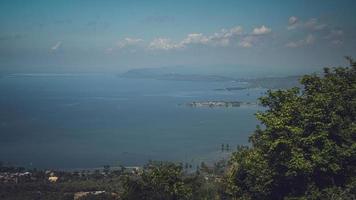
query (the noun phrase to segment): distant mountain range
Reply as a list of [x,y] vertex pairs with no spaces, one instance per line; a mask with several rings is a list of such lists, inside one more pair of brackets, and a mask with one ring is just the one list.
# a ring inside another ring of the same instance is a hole
[[149,79],[166,80],[187,81],[234,81],[235,79],[228,77],[216,75],[208,75],[188,74],[181,74],[172,72],[170,73],[158,73],[154,70],[144,69],[134,69],[136,70],[131,70],[119,76],[129,78],[144,78]]
[[226,76],[210,74],[191,74],[182,68],[178,67],[171,68],[151,68],[133,69],[119,75],[119,77],[129,78],[150,79],[162,80],[185,81],[217,81],[236,82],[245,83],[243,87],[234,87],[220,88],[216,90],[226,90],[230,91],[233,90],[237,90],[249,88],[265,88],[270,89],[289,88],[297,86],[300,86],[299,82],[300,76],[271,77],[255,78],[237,78]]

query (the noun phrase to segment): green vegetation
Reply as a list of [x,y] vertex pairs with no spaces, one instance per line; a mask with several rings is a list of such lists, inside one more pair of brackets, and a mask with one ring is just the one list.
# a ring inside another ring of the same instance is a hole
[[257,118],[265,125],[263,129],[258,127],[256,131],[250,138],[252,148],[241,148],[231,157],[231,166],[226,176],[228,192],[233,199],[355,199],[356,182],[356,125],[355,121],[356,113],[356,64],[350,58],[351,68],[342,68],[326,69],[323,77],[312,75],[305,76],[301,79],[304,89],[293,88],[287,90],[269,91],[266,97],[261,98],[261,103],[269,109],[264,112],[258,113]]
[[[29,175],[17,176],[13,176],[17,178],[0,179],[0,199],[16,199],[27,200],[38,199],[61,200],[73,199],[75,193],[83,191],[106,191],[108,194],[97,195],[97,197],[105,196],[113,196],[110,194],[116,192],[118,188],[121,188],[121,184],[120,175],[119,175],[113,171],[108,176],[103,173],[79,172],[66,172],[54,171],[49,173],[46,171],[33,169],[35,170],[29,170]],[[20,168],[1,167],[2,171],[6,171],[6,173],[14,175],[25,170],[15,170]],[[47,179],[52,173],[59,177],[58,182],[52,183]],[[11,168],[11,171],[6,170]],[[1,173],[0,176],[4,176]],[[89,199],[95,198],[93,197]]]
[[[257,113],[257,118],[262,122],[263,126],[258,128],[250,138],[251,147],[239,146],[228,162],[221,161],[209,166],[203,162],[198,166],[195,173],[188,173],[188,169],[192,169],[191,165],[186,162],[184,171],[184,165],[165,162],[151,162],[142,168],[126,172],[124,168],[114,171],[109,166],[105,166],[101,173],[99,170],[93,173],[79,172],[74,173],[54,172],[60,178],[55,184],[48,181],[49,174],[42,171],[33,170],[30,175],[23,175],[22,179],[12,178],[17,183],[7,182],[0,182],[0,199],[73,199],[78,192],[100,191],[98,194],[92,193],[77,199],[112,199],[143,200],[182,200],[189,199],[193,200],[208,199],[271,200],[348,199],[356,199],[356,67],[356,63],[349,59],[352,66],[345,68],[324,69],[324,76],[306,75],[301,79],[302,89],[296,88],[281,90],[269,91],[267,96],[260,98],[261,104],[267,108],[264,112]],[[26,169],[5,167],[0,165],[0,172],[9,177],[16,173],[23,173]],[[230,144],[221,144],[221,150],[230,151]]]
[[133,200],[136,199],[138,200],[143,199],[190,199],[192,196],[192,192],[191,187],[188,186],[189,184],[188,178],[183,178],[183,170],[181,166],[178,166],[171,163],[160,163],[155,166],[150,166],[139,177],[131,176],[127,176],[124,182],[124,188],[123,199]]

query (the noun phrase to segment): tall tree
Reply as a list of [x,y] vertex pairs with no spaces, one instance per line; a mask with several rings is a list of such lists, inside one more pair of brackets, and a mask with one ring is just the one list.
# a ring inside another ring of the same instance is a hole
[[245,199],[331,199],[339,199],[355,198],[356,182],[356,124],[355,120],[356,114],[356,63],[349,59],[351,67],[325,68],[323,76],[307,75],[301,79],[302,88],[294,88],[286,90],[268,91],[267,96],[260,98],[261,104],[268,109],[263,112],[257,113],[257,118],[263,123],[263,128],[258,127],[254,134],[250,138],[252,148],[240,148],[231,158],[229,171],[226,177],[227,192],[234,198]]

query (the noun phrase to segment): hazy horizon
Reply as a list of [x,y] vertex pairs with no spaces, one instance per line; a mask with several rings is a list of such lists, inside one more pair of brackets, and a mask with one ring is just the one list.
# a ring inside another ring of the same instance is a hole
[[[356,5],[356,1],[346,0],[337,1],[329,0],[247,1],[238,0],[182,1],[66,0],[57,1],[37,0],[32,1],[18,0],[5,0],[0,2],[0,88],[2,92],[0,99],[0,134],[2,138],[0,160],[11,161],[26,165],[63,166],[92,166],[119,161],[124,163],[143,164],[149,159],[166,159],[183,160],[190,154],[193,160],[204,156],[209,160],[219,153],[218,148],[219,144],[229,142],[233,145],[245,144],[257,123],[253,113],[263,109],[257,102],[259,97],[263,96],[268,89],[290,88],[298,85],[298,75],[313,73],[321,74],[323,67],[346,66],[350,63],[343,56],[356,56],[356,14],[353,9]],[[210,108],[195,108],[184,106],[197,101]],[[69,160],[64,162],[52,158],[42,162],[52,155]],[[91,160],[91,155],[97,156],[96,162]],[[282,77],[252,79],[258,77]],[[61,148],[68,145],[67,151]],[[229,108],[233,104],[238,106]]]
[[337,1],[330,0],[304,1],[277,1],[273,2],[259,1],[151,1],[147,2],[137,1],[104,1],[92,0],[37,1],[7,0],[0,2],[0,73],[89,73],[93,72],[112,73],[121,73],[131,69],[182,66],[193,69],[198,68],[215,71],[223,71],[226,65],[237,73],[248,71],[248,75],[256,73],[270,75],[290,75],[322,71],[323,67],[348,65],[343,56],[352,56],[356,54],[355,40],[356,30],[356,15],[352,8],[356,6],[356,1],[347,0]]

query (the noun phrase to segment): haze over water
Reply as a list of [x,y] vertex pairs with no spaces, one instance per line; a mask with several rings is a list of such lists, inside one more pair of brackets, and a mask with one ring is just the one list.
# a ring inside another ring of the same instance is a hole
[[[183,105],[195,101],[207,101],[212,100],[254,102],[264,93],[265,89],[233,90],[215,90],[230,87],[240,87],[230,80],[253,78],[262,78],[251,87],[262,87],[259,81],[271,81],[263,87],[272,88],[276,77],[294,76],[295,83],[299,75],[314,73],[321,74],[324,67],[349,65],[343,56],[356,56],[356,0],[300,0],[296,1],[190,0],[171,1],[163,0],[138,1],[132,0],[62,0],[58,1],[38,0],[0,0],[0,160],[9,165],[48,168],[87,168],[107,165],[141,165],[150,160],[166,160],[195,163],[214,160],[227,155],[220,152],[222,144],[229,144],[233,150],[239,144],[248,144],[248,137],[258,123],[253,115],[262,107],[254,106],[244,106],[236,108],[194,108]],[[276,88],[286,88],[292,85],[288,78]],[[116,75],[125,73],[133,78],[154,78],[150,79],[125,79]]]
[[143,165],[149,160],[169,160],[173,161],[198,163],[202,161],[209,162],[222,158],[221,144],[229,144],[233,150],[239,144],[247,144],[248,137],[258,123],[253,114],[261,108],[254,106],[244,106],[236,108],[194,108],[183,105],[193,101],[217,100],[254,102],[265,91],[261,89],[253,89],[229,91],[214,90],[237,84],[230,82],[168,81],[160,80],[120,78],[114,75],[102,74],[56,75],[47,74],[43,75],[21,75],[7,76],[0,79],[0,108],[2,112],[0,120],[0,156],[2,160],[17,165],[44,168],[82,168],[99,167],[106,164],[115,165]]

